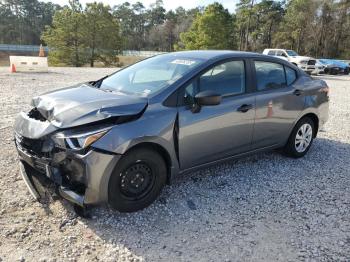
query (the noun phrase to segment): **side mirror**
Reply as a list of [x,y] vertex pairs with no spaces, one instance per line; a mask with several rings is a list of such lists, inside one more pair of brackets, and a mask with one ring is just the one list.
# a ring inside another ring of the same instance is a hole
[[209,90],[200,92],[196,95],[195,94],[195,99],[196,103],[200,106],[211,106],[220,104],[222,99],[222,96],[213,91]]

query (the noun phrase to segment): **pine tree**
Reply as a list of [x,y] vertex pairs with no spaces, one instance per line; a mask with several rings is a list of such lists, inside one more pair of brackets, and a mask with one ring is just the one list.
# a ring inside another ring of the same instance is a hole
[[188,31],[181,34],[180,37],[185,49],[191,50],[192,49],[231,49],[234,47],[233,34],[233,21],[232,17],[228,11],[222,5],[218,3],[213,4],[209,5],[205,8],[204,13],[198,13],[192,25]]

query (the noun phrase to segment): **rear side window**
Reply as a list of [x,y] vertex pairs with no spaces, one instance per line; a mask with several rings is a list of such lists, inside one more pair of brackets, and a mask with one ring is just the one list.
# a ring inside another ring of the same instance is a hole
[[296,80],[297,76],[295,70],[292,69],[286,66],[285,67],[286,77],[287,85],[290,85],[291,84]]
[[268,52],[268,55],[275,56],[276,52],[271,50],[271,51]]
[[261,61],[255,61],[256,78],[257,82],[257,90],[259,91],[263,90],[279,88],[287,86],[286,85],[286,79],[283,65],[276,63]]

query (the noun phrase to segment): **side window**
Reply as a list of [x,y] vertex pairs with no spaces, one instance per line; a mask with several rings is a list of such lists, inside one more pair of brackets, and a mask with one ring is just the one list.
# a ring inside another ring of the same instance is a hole
[[295,70],[292,69],[286,66],[285,67],[286,76],[287,84],[288,85],[292,84],[296,79],[297,77]]
[[286,79],[284,71],[283,65],[276,63],[261,61],[255,61],[256,78],[257,82],[257,89],[258,91],[283,87],[287,86],[286,85]]
[[286,53],[284,51],[280,50],[279,50],[277,51],[276,52],[276,56],[287,57]]
[[234,95],[241,94],[245,92],[245,69],[243,61],[231,61],[216,66],[210,69],[199,77],[199,85],[198,92],[203,91],[210,90],[214,91],[223,96],[228,95]]
[[228,95],[236,95],[240,94],[245,93],[245,68],[244,61],[232,61],[223,63],[211,68],[202,74],[189,84],[185,87],[184,94],[184,104],[194,104],[194,98],[196,94],[202,91],[212,90],[219,94],[223,96]]
[[268,55],[275,56],[276,52],[271,50],[268,52]]

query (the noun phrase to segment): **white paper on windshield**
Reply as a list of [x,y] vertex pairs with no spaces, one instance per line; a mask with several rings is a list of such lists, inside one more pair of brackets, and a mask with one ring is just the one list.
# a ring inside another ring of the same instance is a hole
[[174,60],[170,63],[177,64],[187,65],[189,66],[195,63],[196,63],[196,61],[184,59],[176,59]]

